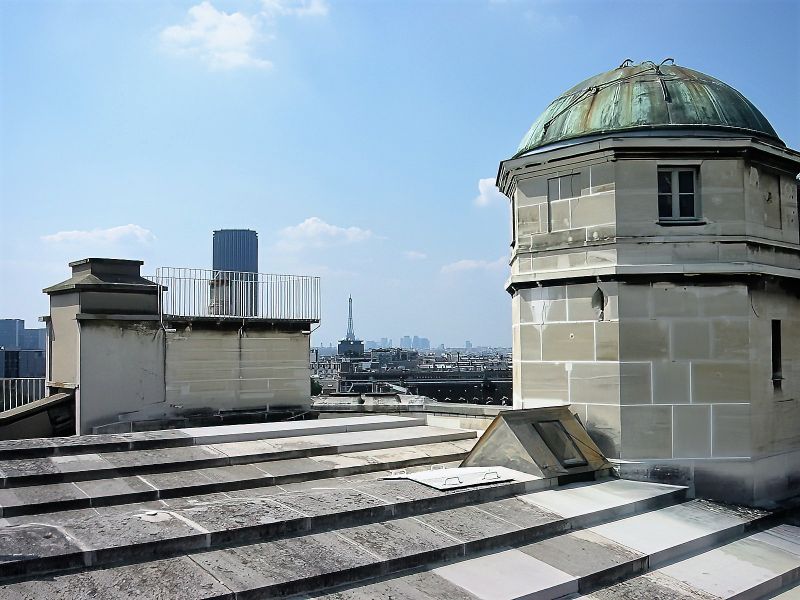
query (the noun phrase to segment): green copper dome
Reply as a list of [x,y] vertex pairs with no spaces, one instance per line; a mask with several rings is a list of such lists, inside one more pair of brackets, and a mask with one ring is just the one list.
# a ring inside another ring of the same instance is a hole
[[659,65],[649,61],[633,66],[628,60],[618,68],[587,79],[558,97],[534,123],[522,141],[515,156],[521,155],[539,147],[583,136],[625,131],[667,129],[729,130],[764,138],[773,143],[784,145],[768,121],[756,107],[734,88],[708,75],[674,64],[668,59]]

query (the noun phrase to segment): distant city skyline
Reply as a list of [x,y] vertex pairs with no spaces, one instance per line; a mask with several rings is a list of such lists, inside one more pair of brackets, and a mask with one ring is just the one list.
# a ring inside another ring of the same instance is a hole
[[[0,157],[0,278],[8,284],[0,295],[0,313],[34,322],[49,309],[42,288],[69,277],[68,261],[94,256],[144,259],[143,274],[153,274],[158,266],[212,267],[210,232],[224,227],[258,230],[261,272],[315,275],[322,277],[322,322],[311,343],[337,341],[344,333],[348,294],[356,301],[356,332],[363,340],[421,333],[434,344],[511,346],[511,306],[505,287],[510,230],[508,201],[493,187],[499,161],[512,155],[529,126],[556,96],[584,78],[616,67],[625,59],[662,61],[666,57],[729,82],[760,108],[790,147],[800,147],[798,56],[795,37],[800,11],[798,2],[721,3],[561,2],[547,0],[383,3],[228,0],[93,2],[0,2]],[[600,44],[596,33],[619,30],[619,14],[626,15],[625,35],[604,35]],[[654,35],[653,23],[670,35]],[[741,40],[758,40],[758,51]]]

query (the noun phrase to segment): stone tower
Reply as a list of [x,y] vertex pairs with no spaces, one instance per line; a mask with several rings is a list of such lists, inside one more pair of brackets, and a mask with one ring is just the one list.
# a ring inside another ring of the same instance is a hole
[[580,83],[554,100],[526,134],[516,154],[500,164],[496,185],[511,200],[513,233],[509,291],[513,299],[514,404],[516,408],[569,403],[607,455],[618,460],[625,477],[690,484],[698,495],[761,505],[789,495],[800,486],[800,233],[797,202],[800,153],[787,148],[762,113],[739,92],[713,77],[667,62],[624,65]]

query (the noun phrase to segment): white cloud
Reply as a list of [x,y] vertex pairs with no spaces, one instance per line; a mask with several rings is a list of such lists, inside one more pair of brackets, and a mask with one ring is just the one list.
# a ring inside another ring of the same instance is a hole
[[162,43],[169,49],[177,53],[200,57],[210,68],[225,70],[245,67],[258,68],[266,68],[271,66],[271,62],[253,55],[253,47],[258,38],[260,25],[258,17],[249,17],[239,12],[227,13],[216,9],[209,0],[189,8],[187,22],[183,25],[176,25],[165,28],[160,35]]
[[205,0],[189,9],[185,24],[168,26],[160,32],[160,39],[165,48],[177,54],[197,57],[213,69],[226,70],[241,68],[253,68],[264,69],[273,66],[270,60],[257,56],[255,46],[261,40],[272,36],[263,32],[265,25],[274,25],[276,18],[286,16],[301,17],[325,17],[329,11],[327,0],[262,0],[260,13],[249,15],[239,12],[227,13],[214,7],[210,0]]
[[499,202],[504,203],[509,200],[495,187],[495,178],[483,178],[478,181],[479,194],[474,200],[474,205],[481,207],[486,207]]
[[410,250],[403,253],[406,258],[410,260],[423,260],[427,258],[427,254],[418,251]]
[[500,271],[508,269],[508,259],[505,257],[501,257],[494,261],[469,259],[464,259],[442,266],[441,273],[446,274],[451,274],[470,271]]
[[372,231],[353,226],[347,227],[342,227],[330,224],[317,217],[311,217],[297,225],[286,227],[279,232],[280,239],[277,245],[284,250],[297,250],[308,247],[316,248],[362,242],[376,237]]
[[328,3],[324,0],[262,0],[263,12],[269,16],[288,15],[303,17],[326,16],[329,11]]
[[149,230],[134,224],[128,224],[120,226],[103,229],[62,231],[43,236],[42,241],[53,243],[60,243],[64,242],[73,243],[116,243],[130,240],[139,243],[149,243],[155,239],[154,234]]

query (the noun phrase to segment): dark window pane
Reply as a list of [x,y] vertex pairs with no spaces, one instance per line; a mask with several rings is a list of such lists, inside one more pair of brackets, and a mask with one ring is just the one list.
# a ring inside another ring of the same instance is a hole
[[540,435],[542,439],[550,450],[564,467],[574,467],[586,465],[587,461],[563,426],[560,421],[542,421],[534,424],[535,428]]
[[658,171],[658,194],[671,194],[672,188],[672,171]]
[[683,194],[686,193],[694,193],[694,173],[691,171],[681,171],[678,173],[679,179],[679,193]]
[[671,194],[659,194],[658,198],[659,214],[659,218],[668,218],[672,217],[672,198]]
[[695,216],[694,205],[694,194],[680,194],[679,201],[680,217],[691,217]]
[[782,348],[781,343],[781,320],[772,320],[772,378],[779,383],[782,378],[782,359],[781,352]]
[[571,193],[571,176],[560,176],[559,179],[559,198],[562,199],[569,198]]
[[576,174],[571,177],[572,189],[572,197],[579,197],[581,194],[581,174]]
[[552,201],[559,199],[559,178],[548,179],[548,200]]

